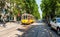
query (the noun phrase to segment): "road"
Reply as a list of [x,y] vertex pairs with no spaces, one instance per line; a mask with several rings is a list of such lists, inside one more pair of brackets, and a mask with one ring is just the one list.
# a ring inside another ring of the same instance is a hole
[[56,32],[57,31],[52,30],[49,26],[46,25],[48,24],[43,25],[39,23],[43,23],[41,22],[36,22],[39,24],[33,25],[32,24],[32,28],[31,28],[27,31],[24,33],[22,37],[60,37]]

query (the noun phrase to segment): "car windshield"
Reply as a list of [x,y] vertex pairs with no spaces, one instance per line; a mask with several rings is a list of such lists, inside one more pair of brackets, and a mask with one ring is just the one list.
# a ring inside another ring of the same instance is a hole
[[58,19],[55,21],[60,23],[60,19]]

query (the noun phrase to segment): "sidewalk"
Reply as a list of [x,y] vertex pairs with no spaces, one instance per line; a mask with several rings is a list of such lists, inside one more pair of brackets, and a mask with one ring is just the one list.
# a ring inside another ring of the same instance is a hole
[[8,22],[7,24],[6,22],[6,27],[4,27],[0,26],[0,31],[3,31],[10,28],[17,26],[17,24],[12,23]]
[[[23,35],[24,32],[19,31],[17,30],[18,28],[21,29],[25,30],[25,31],[29,29],[31,26],[29,25],[26,26],[15,23],[11,22],[12,23],[9,22],[7,23],[6,24],[6,28],[2,27],[0,27],[0,37],[12,37],[16,36],[16,34],[19,34],[20,36]],[[13,36],[13,35],[14,35],[15,36]]]

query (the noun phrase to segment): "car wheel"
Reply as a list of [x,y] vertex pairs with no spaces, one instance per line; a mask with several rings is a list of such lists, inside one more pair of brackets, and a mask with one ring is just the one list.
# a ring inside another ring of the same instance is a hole
[[59,36],[60,34],[60,29],[58,27],[57,32]]

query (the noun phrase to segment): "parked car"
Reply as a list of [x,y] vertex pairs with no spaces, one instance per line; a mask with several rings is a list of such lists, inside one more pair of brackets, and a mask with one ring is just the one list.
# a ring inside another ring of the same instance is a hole
[[53,19],[51,22],[50,20],[51,28],[52,28],[56,30],[59,35],[60,33],[60,18],[57,18]]

